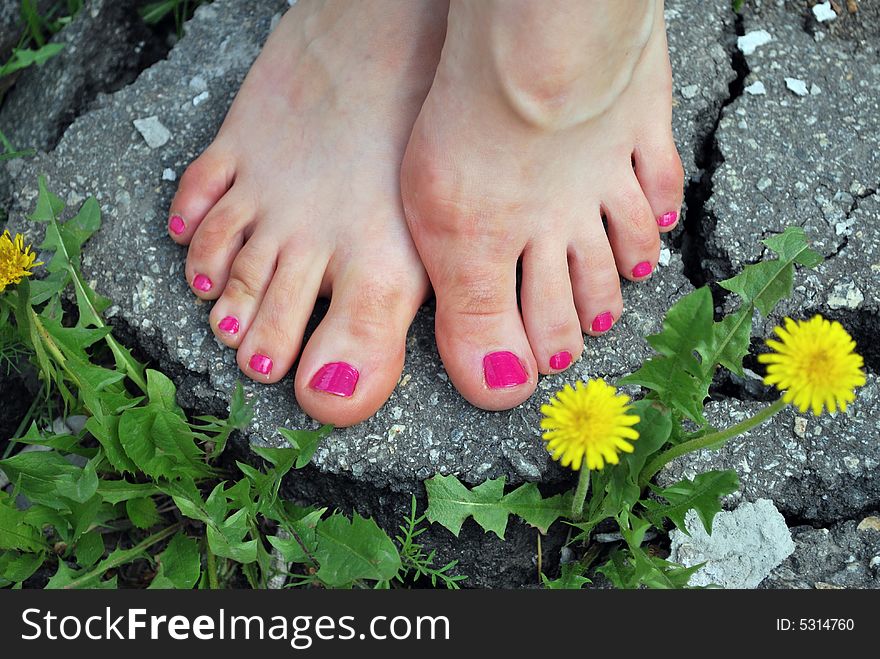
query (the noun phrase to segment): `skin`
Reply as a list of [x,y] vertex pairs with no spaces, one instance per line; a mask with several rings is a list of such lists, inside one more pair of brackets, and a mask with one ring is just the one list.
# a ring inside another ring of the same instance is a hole
[[[584,350],[582,330],[592,334],[597,314],[622,314],[618,273],[632,280],[636,264],[656,265],[659,249],[658,217],[679,208],[682,190],[681,166],[671,137],[671,84],[661,6],[650,0],[611,3],[550,0],[536,13],[534,4],[518,0],[465,2],[374,0],[363,2],[300,0],[282,19],[248,75],[215,141],[184,173],[169,216],[169,235],[189,248],[185,275],[197,297],[216,301],[210,316],[214,335],[237,352],[241,371],[258,382],[276,382],[298,361],[294,391],[303,410],[320,421],[348,426],[369,417],[385,402],[401,376],[408,326],[433,285],[437,299],[437,343],[450,378],[465,398],[484,409],[509,409],[533,392],[538,374],[562,370]],[[483,360],[490,352],[511,351],[524,370],[524,383],[492,389]],[[304,346],[303,334],[317,297],[331,298],[329,312]],[[340,363],[358,372],[355,387],[348,376],[328,375],[324,365]],[[522,262],[522,310],[517,307],[516,263]],[[314,382],[330,382],[330,390],[315,388]]]

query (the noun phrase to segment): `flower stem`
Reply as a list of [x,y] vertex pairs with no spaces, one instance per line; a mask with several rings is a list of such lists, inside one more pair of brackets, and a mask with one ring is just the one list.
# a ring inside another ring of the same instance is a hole
[[572,501],[571,516],[574,521],[578,521],[582,519],[584,505],[587,493],[589,489],[590,481],[590,470],[583,465],[580,470],[578,484]]
[[640,488],[644,488],[657,472],[674,459],[686,454],[709,447],[722,444],[732,438],[750,430],[771,418],[788,405],[780,398],[751,417],[726,429],[714,432],[679,444],[668,449],[653,459],[643,471],[639,481]]

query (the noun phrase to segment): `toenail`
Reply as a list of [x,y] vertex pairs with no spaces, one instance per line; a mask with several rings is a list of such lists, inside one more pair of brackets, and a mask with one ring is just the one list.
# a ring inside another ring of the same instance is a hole
[[514,353],[507,351],[498,351],[486,355],[483,361],[485,381],[489,388],[508,388],[520,385],[528,380],[527,374],[519,359]]
[[192,285],[195,289],[202,292],[206,292],[210,291],[213,286],[212,281],[206,275],[199,274],[194,277]]
[[657,218],[657,222],[660,227],[668,227],[676,223],[678,216],[677,211],[671,211],[664,214]]
[[632,277],[639,278],[645,277],[651,274],[653,267],[648,261],[638,263],[632,270]]
[[550,359],[549,363],[552,370],[562,370],[568,367],[572,361],[572,356],[570,352],[566,351],[562,351],[553,355]]
[[240,327],[238,319],[232,316],[226,316],[218,324],[218,329],[226,333],[233,335],[238,333]]
[[320,368],[311,381],[311,387],[316,390],[343,397],[349,397],[354,393],[359,377],[358,370],[346,362],[334,362],[326,364]]
[[596,332],[604,332],[609,330],[613,326],[614,318],[610,312],[603,312],[595,317],[591,325],[591,331]]
[[185,231],[186,227],[184,220],[178,215],[174,215],[169,218],[168,226],[171,232],[176,235],[180,235]]
[[251,356],[249,363],[249,367],[260,374],[267,375],[271,372],[273,364],[272,360],[267,356],[258,353]]

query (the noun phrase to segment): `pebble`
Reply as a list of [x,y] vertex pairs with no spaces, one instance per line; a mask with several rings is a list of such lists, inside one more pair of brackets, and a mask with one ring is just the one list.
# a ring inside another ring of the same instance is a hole
[[841,308],[855,309],[859,307],[864,300],[864,296],[860,289],[852,282],[836,284],[827,299],[828,306],[832,309],[843,309]]
[[808,423],[806,418],[801,417],[795,417],[794,422],[794,434],[801,438],[805,437],[806,432]]
[[690,99],[694,98],[698,91],[699,87],[695,84],[686,86],[681,89],[681,95],[686,99]]
[[836,20],[837,16],[836,12],[833,9],[830,2],[826,1],[815,5],[812,7],[812,11],[817,21],[821,23]]
[[808,95],[808,89],[805,81],[795,78],[786,77],[785,79],[786,87],[797,95],[802,97]]
[[669,265],[671,258],[671,250],[665,247],[661,249],[658,260],[658,264],[663,267],[665,267]]
[[773,182],[769,177],[763,177],[757,182],[756,186],[758,190],[762,192],[771,186]]
[[210,98],[210,94],[208,91],[204,91],[192,99],[192,104],[196,107]]
[[759,81],[756,81],[746,87],[745,88],[745,92],[751,95],[766,95],[766,88],[763,82]]
[[810,94],[813,95],[817,95],[821,93],[821,89],[817,84],[813,83],[810,88]]
[[175,181],[177,177],[175,171],[170,168],[164,168],[162,175],[162,180],[169,181]]
[[857,526],[857,531],[863,531],[870,530],[880,532],[880,517],[874,516],[868,516],[863,519]]
[[158,117],[154,115],[143,119],[137,119],[133,121],[135,127],[151,149],[156,149],[165,145],[171,138],[171,132],[159,121]]
[[758,30],[749,32],[742,36],[738,37],[737,42],[737,46],[744,55],[749,55],[754,53],[757,48],[771,41],[773,37],[765,30]]

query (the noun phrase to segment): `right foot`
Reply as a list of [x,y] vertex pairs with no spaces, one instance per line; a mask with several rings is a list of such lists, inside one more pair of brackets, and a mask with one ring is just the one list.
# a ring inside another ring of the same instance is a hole
[[[414,121],[432,79],[443,40],[446,7],[443,2],[314,2],[300,0],[281,20],[248,75],[215,141],[185,172],[172,205],[168,231],[176,242],[190,245],[185,277],[198,298],[216,300],[209,319],[217,339],[238,350],[237,363],[246,375],[260,382],[276,382],[300,359],[294,386],[300,407],[317,420],[345,427],[371,416],[391,394],[403,366],[407,329],[430,287],[407,229],[400,201],[399,166]],[[305,327],[318,296],[332,297],[328,312],[300,354]]]
[[[595,335],[608,331],[623,311],[618,274],[635,282],[648,278],[659,257],[659,233],[674,228],[682,198],[683,173],[671,132],[671,79],[661,1],[623,0],[612,2],[505,0],[451,1],[444,49],[433,84],[412,133],[401,172],[402,193],[409,226],[437,296],[436,335],[439,351],[451,380],[469,402],[486,409],[506,409],[525,401],[535,389],[538,373],[560,372],[580,356],[584,348],[582,331]],[[521,306],[517,304],[516,275],[518,259],[522,262]]]

